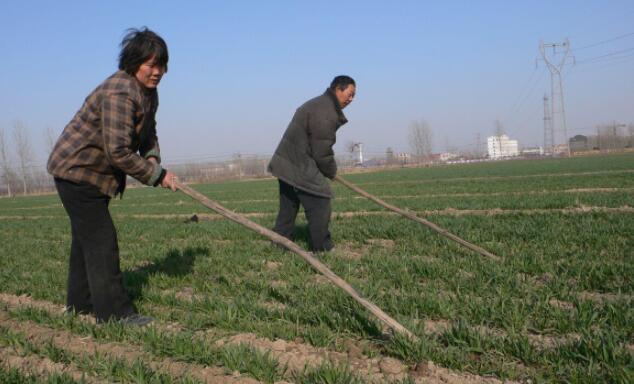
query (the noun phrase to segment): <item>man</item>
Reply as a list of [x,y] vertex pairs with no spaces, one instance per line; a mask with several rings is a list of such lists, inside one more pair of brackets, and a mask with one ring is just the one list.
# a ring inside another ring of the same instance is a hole
[[336,176],[337,168],[332,147],[335,143],[337,129],[347,122],[342,110],[353,101],[356,91],[355,81],[350,76],[336,76],[323,94],[308,101],[297,109],[278,146],[269,165],[268,170],[279,179],[280,206],[274,229],[279,234],[292,240],[295,221],[300,203],[304,208],[310,235],[310,247],[313,252],[321,252],[330,251],[334,247],[328,227],[330,222],[332,193],[328,179],[332,179]]
[[104,81],[87,97],[82,107],[65,127],[48,160],[47,169],[55,178],[55,184],[71,224],[72,240],[69,264],[67,296],[67,310],[79,313],[93,313],[99,323],[114,319],[124,324],[143,326],[154,319],[137,314],[123,287],[116,232],[108,208],[109,200],[117,194],[123,194],[127,174],[145,184],[169,188],[175,191],[175,175],[161,167],[155,117],[158,106],[157,86],[167,69],[168,53],[165,41],[147,28],[140,30],[132,30],[124,37],[119,58],[119,70]]

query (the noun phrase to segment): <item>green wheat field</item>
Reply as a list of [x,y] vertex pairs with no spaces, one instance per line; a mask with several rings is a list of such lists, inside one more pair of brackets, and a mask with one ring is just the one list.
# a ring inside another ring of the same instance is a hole
[[[114,322],[97,326],[92,318],[63,313],[70,237],[69,221],[56,194],[0,199],[0,383],[67,382],[220,383],[287,383],[444,382],[465,383],[514,381],[519,382],[634,383],[634,156],[630,154],[557,159],[505,161],[349,174],[340,176],[390,203],[413,212],[494,253],[499,259],[487,258],[466,249],[419,224],[392,213],[335,183],[331,229],[337,248],[319,259],[364,296],[421,338],[415,342],[386,330],[375,318],[296,255],[273,246],[269,240],[219,216],[183,194],[148,187],[128,189],[123,198],[111,201],[111,210],[118,232],[124,283],[140,312],[157,318],[154,326],[128,329]],[[191,186],[213,200],[271,229],[278,207],[277,180],[267,179]],[[297,243],[307,248],[306,222],[301,211],[298,218]],[[189,220],[196,213],[199,222]]]

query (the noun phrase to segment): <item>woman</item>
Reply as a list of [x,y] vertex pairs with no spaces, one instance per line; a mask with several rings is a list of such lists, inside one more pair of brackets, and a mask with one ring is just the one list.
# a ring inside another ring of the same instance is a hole
[[47,168],[54,177],[57,191],[70,219],[72,235],[67,292],[67,310],[82,313],[93,313],[99,323],[114,319],[126,324],[143,326],[154,320],[150,317],[137,314],[123,286],[116,231],[108,209],[109,199],[124,192],[126,176],[130,175],[144,184],[169,188],[175,192],[175,175],[161,167],[158,141],[155,128],[155,116],[158,105],[157,87],[163,75],[167,72],[168,52],[165,40],[150,30],[144,28],[140,30],[130,30],[121,43],[119,70],[98,86],[86,99],[82,107],[64,129],[49,158]]

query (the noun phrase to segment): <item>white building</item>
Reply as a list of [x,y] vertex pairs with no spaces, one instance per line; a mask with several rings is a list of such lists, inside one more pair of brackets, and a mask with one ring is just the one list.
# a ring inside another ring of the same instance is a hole
[[394,156],[395,158],[399,164],[407,164],[411,163],[411,154],[407,153],[398,153]]
[[487,138],[487,145],[489,158],[494,159],[498,159],[508,157],[519,156],[519,146],[517,140],[512,140],[506,135],[504,134],[500,136],[491,136]]
[[439,156],[439,160],[443,162],[446,162],[455,159],[459,157],[459,155],[454,153],[448,152],[444,152],[446,153],[441,153]]
[[543,147],[539,146],[540,147],[531,147],[525,148],[521,151],[521,155],[530,157],[533,156],[543,156],[545,153]]

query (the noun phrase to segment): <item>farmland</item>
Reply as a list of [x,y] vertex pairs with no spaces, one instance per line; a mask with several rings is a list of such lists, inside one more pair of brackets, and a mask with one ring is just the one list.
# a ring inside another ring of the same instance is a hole
[[[495,260],[473,253],[413,222],[385,210],[335,183],[331,230],[338,250],[321,256],[320,260],[367,298],[421,338],[418,342],[387,334],[377,319],[315,272],[299,257],[271,245],[269,241],[212,213],[183,194],[150,188],[129,189],[122,198],[111,201],[111,211],[118,231],[124,282],[140,311],[158,318],[155,325],[143,329],[125,328],[115,323],[96,326],[91,318],[63,314],[70,233],[68,219],[56,195],[0,199],[0,241],[3,247],[0,274],[0,369],[1,382],[102,382],[264,382],[339,383],[377,381],[466,383],[508,381],[634,382],[634,157],[628,154],[582,158],[497,162],[352,174],[343,177],[393,205],[406,208],[501,257]],[[268,179],[192,186],[209,198],[270,228],[277,212],[277,182]],[[307,225],[301,213],[298,222],[298,244],[306,248]],[[195,213],[199,222],[188,220]]]

